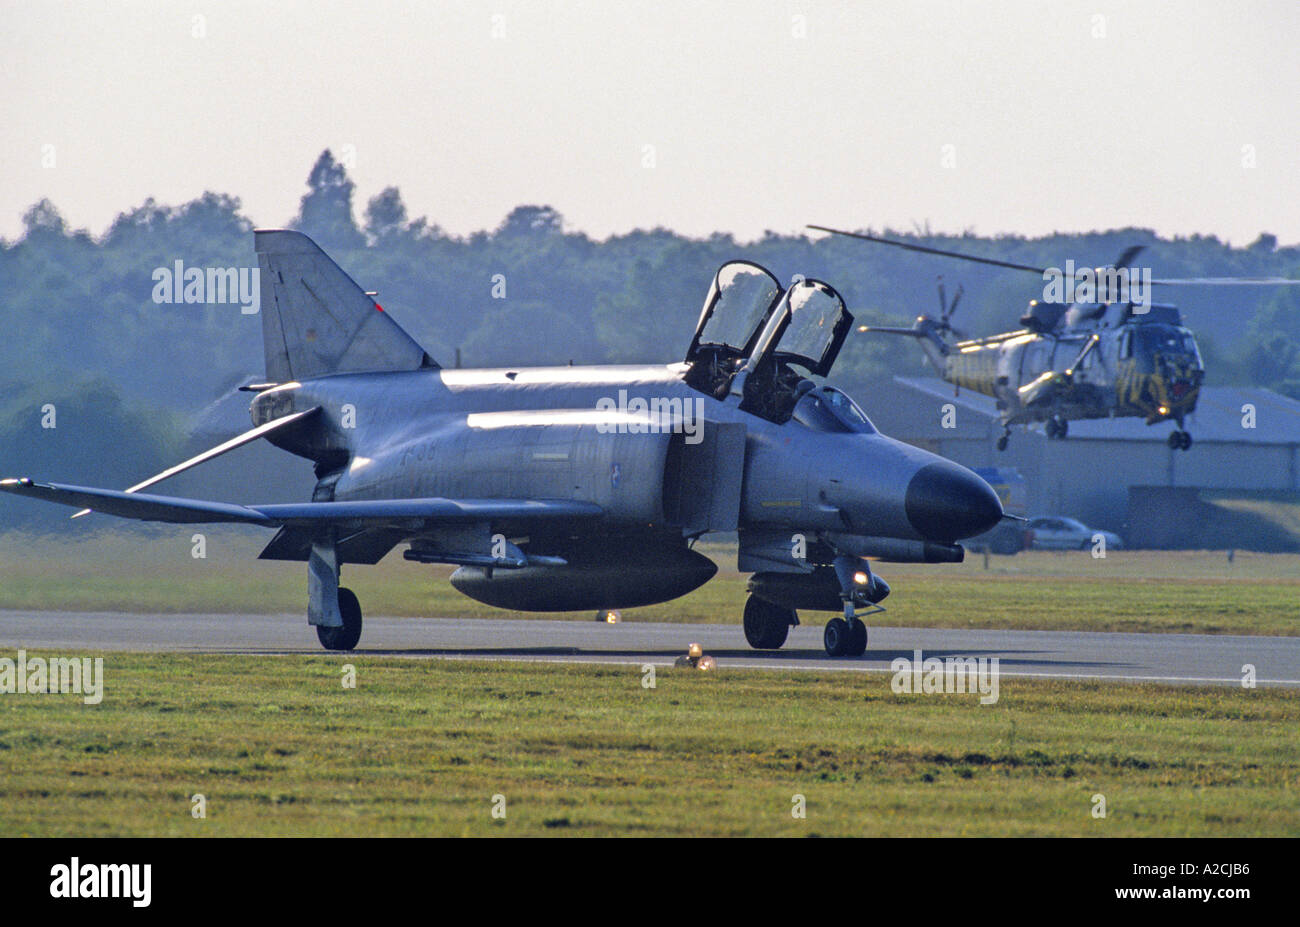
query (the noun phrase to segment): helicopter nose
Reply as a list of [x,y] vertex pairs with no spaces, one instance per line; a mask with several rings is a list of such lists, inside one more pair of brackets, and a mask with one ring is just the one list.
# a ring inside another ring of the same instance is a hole
[[1003,511],[999,498],[990,486],[976,474],[960,466],[947,461],[938,461],[924,466],[910,479],[905,496],[905,510],[908,520],[918,533],[928,540],[944,543],[975,536],[989,530],[1002,519]]

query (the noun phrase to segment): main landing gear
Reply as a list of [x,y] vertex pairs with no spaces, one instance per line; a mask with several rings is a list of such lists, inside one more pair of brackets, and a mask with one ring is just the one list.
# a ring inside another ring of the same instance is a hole
[[349,651],[354,649],[359,641],[362,629],[362,614],[358,599],[350,589],[338,587],[338,604],[343,623],[341,627],[316,626],[319,641],[328,651]]
[[755,649],[778,649],[786,642],[790,627],[798,623],[797,610],[772,603],[751,594],[746,601],[743,616],[743,624],[746,641]]
[[1046,421],[1045,426],[1046,435],[1048,439],[1063,440],[1068,436],[1068,421],[1060,416],[1054,415]]
[[1180,428],[1170,433],[1167,440],[1168,446],[1174,450],[1181,450],[1186,451],[1191,447],[1192,439],[1190,433]]

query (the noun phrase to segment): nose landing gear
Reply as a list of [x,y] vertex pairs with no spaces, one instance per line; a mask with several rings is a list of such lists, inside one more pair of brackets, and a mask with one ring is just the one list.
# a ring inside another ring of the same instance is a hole
[[868,630],[864,622],[854,615],[850,614],[843,618],[832,618],[825,626],[823,641],[826,652],[830,657],[861,656],[865,653],[868,640]]
[[840,584],[840,598],[843,604],[843,618],[834,618],[827,622],[823,637],[824,648],[830,657],[850,656],[855,657],[864,655],[868,642],[868,629],[856,611],[857,605],[869,603],[872,607],[865,614],[872,614],[884,610],[875,604],[888,594],[888,586],[883,581],[872,575],[868,562],[863,558],[844,555],[835,557],[834,568]]

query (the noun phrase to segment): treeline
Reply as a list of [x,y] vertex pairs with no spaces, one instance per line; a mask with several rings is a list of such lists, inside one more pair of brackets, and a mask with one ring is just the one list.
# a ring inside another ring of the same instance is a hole
[[[973,335],[1014,328],[1027,300],[1041,295],[1042,281],[1031,275],[961,263],[850,240],[769,233],[749,243],[721,234],[694,240],[660,228],[598,240],[565,229],[562,215],[549,206],[520,205],[495,229],[457,238],[427,218],[411,219],[396,187],[385,190],[360,209],[345,169],[326,151],[311,169],[298,215],[289,223],[312,237],[443,364],[484,365],[678,361],[687,346],[712,274],[720,264],[735,257],[758,261],[786,280],[798,273],[832,282],[861,321],[898,325],[937,307],[935,276],[942,273],[950,296],[959,283],[966,290],[954,324]],[[19,239],[0,243],[0,294],[8,327],[0,346],[0,474],[37,471],[49,454],[75,454],[91,465],[83,473],[66,458],[57,473],[116,483],[112,450],[158,460],[130,462],[131,475],[147,472],[183,443],[204,409],[263,372],[260,320],[233,301],[221,304],[156,303],[152,298],[159,267],[255,267],[250,223],[235,196],[209,193],[180,207],[147,202],[119,216],[101,237],[70,229],[54,205],[44,200],[27,211]],[[1300,246],[1282,247],[1267,233],[1247,247],[1233,248],[1211,236],[1163,239],[1143,228],[1043,237],[941,235],[922,230],[881,232],[916,242],[1037,266],[1108,263],[1131,244],[1147,246],[1139,261],[1160,276],[1293,275],[1300,273]],[[1161,291],[1157,300],[1178,302],[1206,353],[1209,382],[1263,385],[1300,398],[1300,294],[1290,289],[1206,288]],[[844,352],[834,379],[854,393],[870,391],[896,373],[920,373],[920,353],[883,338],[855,335]],[[83,452],[55,443],[40,427],[43,404],[89,404],[77,427]]]

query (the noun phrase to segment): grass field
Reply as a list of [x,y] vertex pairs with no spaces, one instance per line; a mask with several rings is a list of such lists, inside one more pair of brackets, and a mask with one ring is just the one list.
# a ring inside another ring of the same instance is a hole
[[[998,704],[983,707],[973,695],[894,695],[887,675],[661,670],[648,690],[638,669],[334,657],[255,657],[111,654],[105,660],[105,700],[89,707],[75,696],[0,696],[0,835],[466,835],[630,834],[798,835],[1300,835],[1300,699],[1283,690],[1200,689],[1004,679]],[[191,817],[193,795],[205,795],[207,819]],[[341,667],[356,666],[357,688],[343,689]],[[806,799],[806,819],[791,816],[796,794]],[[1094,795],[1105,796],[1106,818],[1093,817]],[[496,795],[505,796],[505,819],[491,816]]]
[[[903,626],[1300,635],[1300,555],[1236,553],[1230,563],[1225,552],[1111,551],[1104,560],[1079,552],[1027,552],[1011,557],[971,555],[965,563],[948,565],[880,564],[878,569],[894,590],[876,624]],[[78,542],[0,534],[0,608],[153,612],[297,613],[305,610],[305,570],[302,564],[255,560],[268,536],[254,531],[205,531],[206,558],[191,557],[194,529],[174,528],[147,534],[126,534],[97,529]],[[464,598],[445,582],[451,568],[408,564],[397,551],[375,566],[345,566],[344,583],[356,591],[368,615],[471,617],[551,617],[501,611]],[[739,623],[747,579],[735,571],[735,547],[701,545],[721,567],[718,576],[696,592],[670,603],[625,612],[624,620]],[[592,618],[586,613],[561,617]]]

